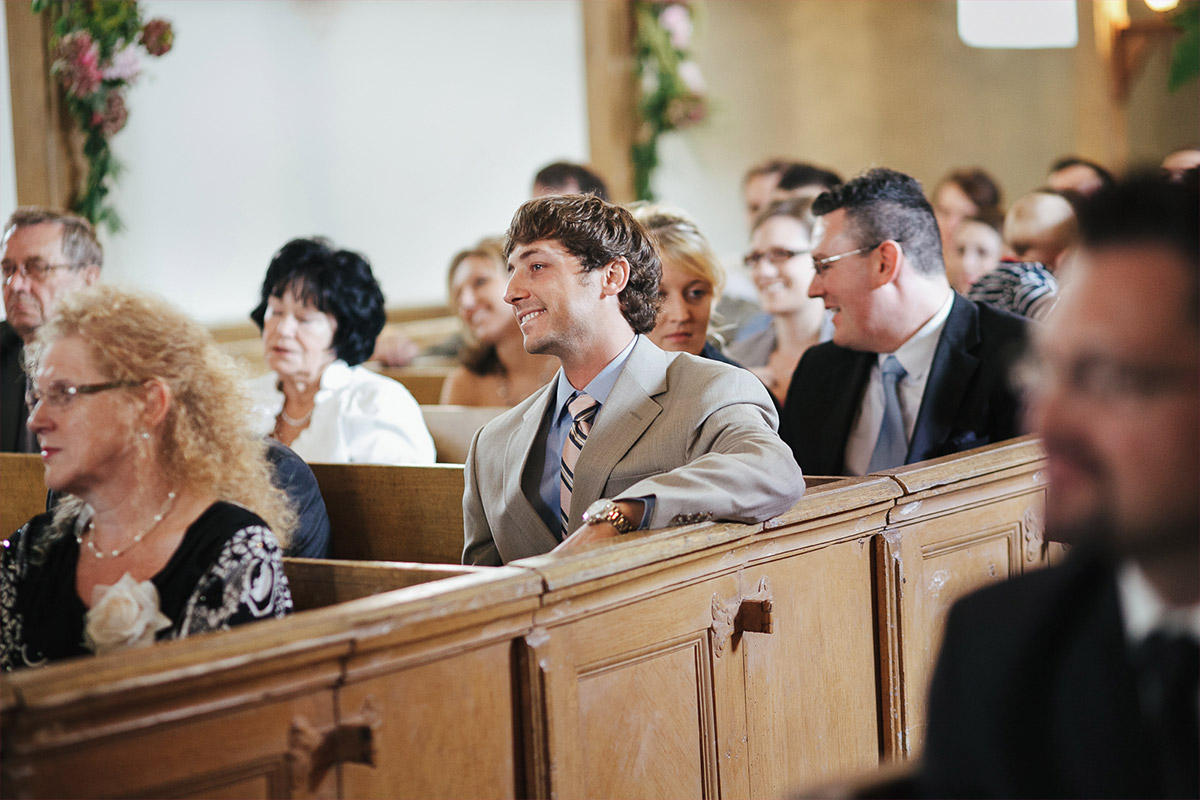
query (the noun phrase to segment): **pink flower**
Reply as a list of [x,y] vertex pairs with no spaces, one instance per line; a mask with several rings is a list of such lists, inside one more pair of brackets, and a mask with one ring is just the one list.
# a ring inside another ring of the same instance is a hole
[[103,77],[99,65],[99,48],[87,31],[77,31],[63,36],[58,45],[58,58],[51,69],[58,75],[68,94],[78,98],[84,98],[94,93],[100,86]]
[[103,70],[103,78],[107,80],[117,80],[132,82],[140,75],[141,67],[136,44],[126,44],[119,43],[109,66]]
[[681,62],[678,67],[678,73],[681,80],[686,87],[695,94],[702,94],[705,90],[705,82],[699,66],[696,62],[689,60]]
[[141,34],[141,42],[152,56],[161,56],[170,51],[172,47],[174,38],[173,28],[169,22],[160,18],[155,18],[146,23]]
[[94,127],[99,127],[106,137],[110,137],[121,131],[127,122],[128,110],[123,96],[120,91],[110,90],[105,97],[105,108],[103,112],[94,112],[90,123]]
[[659,16],[660,23],[669,33],[672,46],[679,50],[685,50],[690,43],[692,32],[692,25],[690,13],[686,7],[677,3],[673,3],[662,10]]

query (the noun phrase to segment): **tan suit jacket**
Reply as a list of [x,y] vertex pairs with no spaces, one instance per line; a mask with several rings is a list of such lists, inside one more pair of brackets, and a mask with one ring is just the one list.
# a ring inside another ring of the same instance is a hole
[[[583,511],[598,498],[656,498],[647,528],[662,528],[711,518],[749,522],[763,521],[790,508],[803,495],[803,477],[790,451],[777,435],[778,414],[763,384],[746,370],[686,354],[665,352],[640,336],[604,404],[577,461],[570,513],[573,529],[579,525]],[[492,421],[477,433],[466,459],[464,505],[465,535],[464,564],[496,565],[548,552],[560,542],[533,506],[541,474],[531,474],[532,453],[543,447],[557,381],[552,381],[525,401]]]

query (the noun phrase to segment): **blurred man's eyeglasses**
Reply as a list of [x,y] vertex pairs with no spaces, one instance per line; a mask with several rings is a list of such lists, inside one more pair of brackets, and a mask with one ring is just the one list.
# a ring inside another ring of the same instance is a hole
[[18,273],[33,281],[38,282],[45,280],[52,271],[59,269],[75,269],[78,265],[72,264],[50,264],[37,257],[33,257],[20,264],[7,260],[0,262],[0,270],[2,270],[4,286],[10,284]]
[[1062,366],[1053,364],[1034,355],[1028,355],[1013,366],[1011,377],[1013,385],[1028,397],[1041,396],[1056,386],[1063,387],[1076,396],[1090,401],[1111,402],[1145,401],[1183,390],[1197,390],[1197,372],[1194,364],[1190,367],[1131,363],[1096,357],[1084,358]]

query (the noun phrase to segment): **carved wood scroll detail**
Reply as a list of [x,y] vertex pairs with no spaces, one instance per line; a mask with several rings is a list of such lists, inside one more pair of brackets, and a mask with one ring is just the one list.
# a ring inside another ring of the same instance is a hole
[[1024,556],[1026,561],[1035,562],[1040,559],[1044,543],[1043,529],[1044,525],[1043,514],[1039,508],[1031,506],[1023,513],[1022,524],[1024,543]]
[[292,797],[308,797],[316,790],[334,765],[355,763],[374,767],[377,761],[374,733],[381,725],[382,720],[373,697],[367,696],[357,716],[323,732],[318,730],[302,716],[294,717],[289,733],[289,750],[287,756],[290,767]]
[[715,594],[712,599],[712,643],[714,654],[719,657],[723,655],[726,645],[734,635],[749,632],[769,634],[774,632],[773,598],[768,578],[764,575],[760,580],[756,591],[748,595],[740,595],[724,600]]

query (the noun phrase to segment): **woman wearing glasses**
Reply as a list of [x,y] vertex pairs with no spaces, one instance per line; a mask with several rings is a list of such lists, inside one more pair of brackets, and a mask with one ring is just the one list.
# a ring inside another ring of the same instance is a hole
[[776,202],[763,211],[755,221],[751,237],[751,249],[744,260],[755,284],[761,305],[771,316],[771,324],[763,330],[737,340],[727,348],[730,357],[755,372],[781,404],[786,397],[791,378],[802,355],[811,346],[830,338],[832,334],[821,300],[808,297],[808,289],[814,274],[811,255],[814,218],[811,212],[812,198],[795,198]]
[[93,652],[100,654],[288,614],[293,604],[282,568],[280,544],[286,542],[296,520],[283,492],[272,485],[263,439],[248,429],[248,403],[240,392],[231,361],[218,350],[205,330],[162,301],[105,286],[83,290],[62,300],[26,350],[30,379],[28,428],[38,437],[47,486],[64,496],[54,510],[33,519],[0,546],[0,666],[6,670]]

